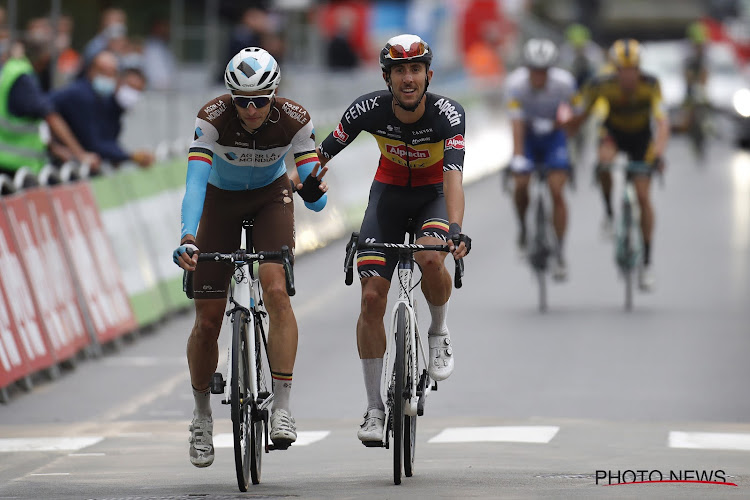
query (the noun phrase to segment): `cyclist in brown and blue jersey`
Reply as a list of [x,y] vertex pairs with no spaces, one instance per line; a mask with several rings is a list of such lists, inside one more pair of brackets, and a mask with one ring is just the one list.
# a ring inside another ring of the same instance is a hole
[[[313,125],[307,110],[295,102],[275,95],[280,79],[279,65],[268,52],[255,46],[241,50],[229,63],[225,72],[225,85],[232,92],[218,97],[203,105],[196,119],[194,139],[189,152],[185,194],[182,206],[182,235],[180,245],[173,254],[174,262],[186,270],[194,271],[195,324],[188,341],[187,353],[195,404],[194,417],[190,427],[190,461],[197,467],[210,466],[214,459],[209,384],[218,362],[218,338],[224,314],[232,268],[219,263],[203,262],[196,267],[198,251],[231,253],[240,247],[243,219],[253,219],[253,243],[255,251],[279,251],[284,244],[294,251],[294,207],[292,193],[296,188],[308,207],[319,211],[325,203],[326,184],[320,181],[327,169],[318,166]],[[268,357],[272,373],[274,396],[270,436],[274,443],[282,447],[296,441],[296,425],[289,408],[289,402],[298,336],[297,324],[286,289],[284,269],[280,262],[264,261],[258,270],[269,319]],[[288,177],[284,159],[290,150],[294,156],[297,170]]]

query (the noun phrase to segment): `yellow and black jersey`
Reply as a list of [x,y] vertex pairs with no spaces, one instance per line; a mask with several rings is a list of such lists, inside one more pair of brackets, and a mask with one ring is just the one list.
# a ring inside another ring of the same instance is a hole
[[655,77],[642,72],[634,91],[626,93],[622,89],[618,81],[617,74],[603,74],[589,80],[576,99],[576,104],[586,112],[590,111],[599,98],[605,100],[609,108],[608,115],[604,124],[607,128],[627,133],[639,132],[650,128],[651,118],[662,118],[665,114],[659,82]]

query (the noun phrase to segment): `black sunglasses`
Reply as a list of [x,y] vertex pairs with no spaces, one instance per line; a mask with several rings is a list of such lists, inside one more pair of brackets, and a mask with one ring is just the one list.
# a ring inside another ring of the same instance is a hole
[[272,94],[268,95],[260,96],[242,96],[232,95],[233,102],[238,106],[242,108],[249,108],[251,104],[257,109],[264,107],[269,104],[274,96],[273,92]]

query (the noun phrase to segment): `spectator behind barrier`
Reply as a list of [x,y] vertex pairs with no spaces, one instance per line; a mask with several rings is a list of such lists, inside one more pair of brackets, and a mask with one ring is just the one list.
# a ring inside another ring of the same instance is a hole
[[326,48],[327,64],[330,69],[339,70],[348,70],[356,68],[359,64],[359,57],[350,41],[355,21],[356,12],[345,7],[343,7],[336,12],[336,31],[329,40]]
[[101,25],[99,33],[86,44],[84,51],[84,65],[88,66],[99,52],[106,50],[112,51],[119,56],[127,44],[127,16],[124,10],[119,8],[108,8],[103,11],[101,17]]
[[173,54],[169,47],[170,28],[169,23],[165,18],[158,18],[152,21],[149,35],[144,44],[143,51],[143,70],[148,81],[149,87],[153,89],[163,90],[172,88],[174,84],[173,77],[176,73],[176,62]]
[[[79,79],[52,94],[52,101],[55,107],[66,120],[81,144],[97,153],[104,159],[116,166],[123,162],[131,160],[142,166],[149,166],[153,160],[153,155],[137,151],[131,154],[125,151],[112,136],[113,131],[118,135],[120,128],[119,122],[122,111],[115,110],[116,102],[115,93],[118,89],[118,66],[117,57],[112,52],[103,51],[95,56],[84,77]],[[55,145],[54,153],[59,161],[68,161],[68,151]]]
[[62,116],[56,112],[49,98],[42,92],[37,76],[47,68],[51,58],[48,44],[40,40],[26,40],[21,53],[13,53],[0,70],[0,172],[12,176],[24,166],[32,173],[37,175],[47,161],[47,147],[40,131],[40,125],[43,120],[47,123],[52,132],[69,151],[71,158],[90,165],[94,169],[98,168],[99,158],[96,154],[85,151]]

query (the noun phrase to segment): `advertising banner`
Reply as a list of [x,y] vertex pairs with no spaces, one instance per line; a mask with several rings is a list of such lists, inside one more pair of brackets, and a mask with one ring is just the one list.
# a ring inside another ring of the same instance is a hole
[[40,320],[41,330],[56,363],[67,360],[90,343],[91,337],[85,326],[69,264],[66,259],[63,244],[64,236],[60,233],[47,189],[41,188],[32,188],[18,195],[7,197],[2,200],[14,238],[15,243],[23,265],[23,279],[31,291],[36,312]]

